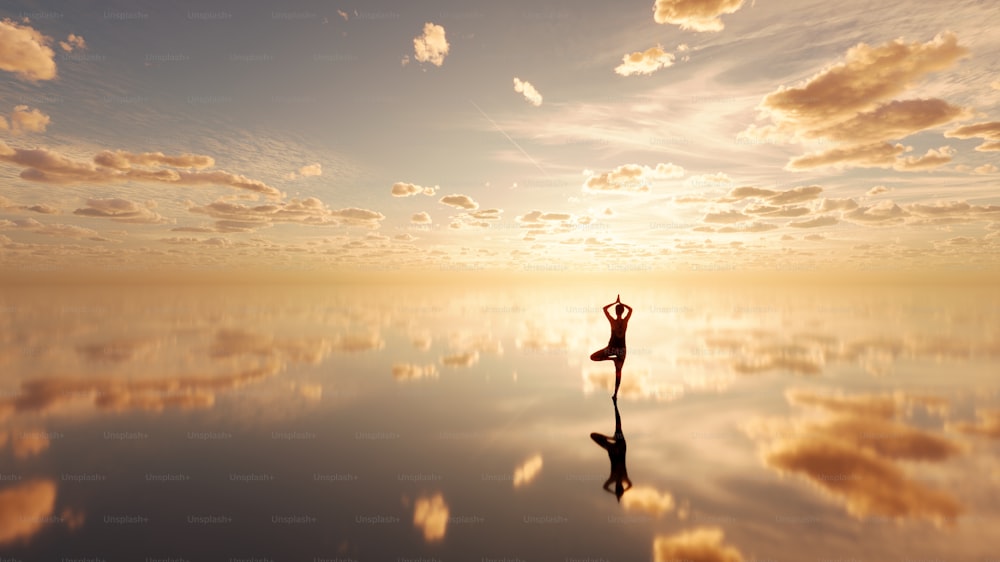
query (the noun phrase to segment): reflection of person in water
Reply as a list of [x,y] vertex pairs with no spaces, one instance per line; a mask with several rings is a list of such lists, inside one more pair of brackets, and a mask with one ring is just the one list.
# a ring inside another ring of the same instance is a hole
[[[613,360],[616,368],[616,380],[613,398],[617,398],[618,389],[620,385],[622,369],[626,355],[626,331],[632,312],[632,308],[620,302],[620,294],[615,302],[606,305],[603,309],[604,313],[610,324],[611,330],[611,336],[607,347],[593,353],[590,357],[592,361]],[[614,305],[617,318],[613,318],[607,310]],[[625,317],[621,315],[627,310]]]
[[[616,425],[614,437],[610,437],[597,433],[591,433],[590,438],[607,451],[611,462],[610,474],[602,489],[615,494],[619,502],[625,491],[632,487],[632,483],[628,476],[626,465],[626,441],[622,432],[620,415],[616,399],[614,402]],[[614,492],[610,488],[612,482],[616,483]]]

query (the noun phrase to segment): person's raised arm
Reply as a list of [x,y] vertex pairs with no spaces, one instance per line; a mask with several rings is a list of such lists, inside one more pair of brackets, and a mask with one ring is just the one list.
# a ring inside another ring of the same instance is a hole
[[609,322],[613,320],[613,319],[608,310],[611,307],[617,303],[611,303],[603,307],[603,311],[606,317],[609,321]]
[[628,320],[630,317],[632,313],[632,307],[623,303],[622,304],[627,312],[623,317],[623,319]]

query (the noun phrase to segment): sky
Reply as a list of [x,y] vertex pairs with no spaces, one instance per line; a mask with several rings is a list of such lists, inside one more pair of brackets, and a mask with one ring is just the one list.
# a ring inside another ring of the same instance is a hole
[[535,272],[891,270],[964,273],[996,269],[1000,238],[1000,199],[996,187],[1000,140],[1000,39],[985,23],[999,15],[988,3],[749,2],[737,0],[649,0],[642,2],[194,2],[6,2],[0,13],[0,252],[6,273],[168,271],[182,275],[218,271],[286,272],[515,271]]

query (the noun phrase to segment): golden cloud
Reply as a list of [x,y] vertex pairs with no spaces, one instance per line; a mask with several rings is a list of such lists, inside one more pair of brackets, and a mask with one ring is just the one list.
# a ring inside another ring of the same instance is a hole
[[653,7],[655,22],[661,24],[676,24],[682,29],[702,32],[707,31],[719,31],[725,28],[719,16],[734,13],[742,7],[744,0],[656,0]]
[[193,213],[207,215],[215,220],[215,232],[247,232],[281,223],[294,223],[318,226],[354,226],[370,228],[378,228],[385,216],[376,211],[357,208],[332,209],[315,197],[251,206],[223,199],[201,206],[189,202],[188,210]]
[[678,178],[684,176],[684,168],[670,163],[659,163],[654,167],[635,164],[626,164],[619,166],[608,172],[596,173],[585,169],[584,174],[587,178],[583,185],[583,190],[590,192],[616,192],[629,193],[648,192],[652,189],[650,185],[653,180],[660,179]]
[[724,534],[721,529],[714,527],[699,527],[670,535],[656,535],[653,544],[653,558],[655,562],[742,562],[743,557],[738,548],[723,544]]
[[800,85],[793,87],[782,87],[764,97],[759,107],[761,114],[771,120],[773,124],[759,129],[752,125],[747,131],[809,139],[825,139],[842,145],[794,158],[785,167],[791,171],[826,166],[855,167],[892,167],[902,171],[928,169],[950,161],[949,155],[941,149],[918,158],[896,159],[907,147],[888,142],[965,117],[969,112],[940,99],[919,99],[893,100],[889,99],[911,87],[917,80],[930,73],[948,68],[960,58],[968,54],[968,49],[959,45],[954,33],[942,33],[926,43],[906,43],[901,39],[875,46],[860,43],[848,50],[843,61],[826,67]]
[[639,51],[624,55],[621,64],[614,69],[616,73],[622,76],[630,76],[636,74],[649,75],[657,70],[671,66],[674,61],[674,55],[663,50],[662,46],[658,45],[643,51]]
[[418,194],[422,194],[428,196],[434,196],[440,186],[424,187],[410,183],[404,182],[395,182],[390,190],[393,197],[408,197]]
[[12,134],[17,135],[27,132],[44,132],[51,121],[50,117],[39,110],[30,108],[26,105],[16,105],[9,118],[9,124],[7,119],[0,115],[0,130],[9,130]]
[[422,62],[428,62],[438,67],[442,66],[445,58],[449,52],[450,46],[446,39],[445,30],[443,26],[427,22],[424,26],[422,35],[415,37],[413,41],[414,46],[415,60]]
[[55,61],[55,53],[49,46],[51,39],[28,25],[5,18],[0,23],[0,70],[15,73],[20,79],[29,81],[50,80],[55,78],[57,73]]
[[522,81],[517,77],[513,78],[514,91],[523,95],[526,101],[527,101],[532,105],[537,107],[542,105],[543,99],[542,95],[538,91],[532,84],[526,81]]
[[26,542],[39,532],[53,512],[56,496],[56,486],[53,481],[45,479],[31,480],[0,490],[0,545],[5,545]]
[[414,525],[422,531],[426,542],[436,542],[441,540],[445,537],[449,516],[449,509],[440,492],[432,496],[418,498],[414,506]]
[[118,198],[110,198],[108,199],[88,199],[85,207],[76,209],[73,214],[81,216],[108,218],[116,222],[135,224],[163,224],[176,222],[175,220],[165,218],[154,211],[157,205],[155,201],[147,201],[144,205],[129,200]]
[[959,127],[945,133],[946,137],[965,139],[972,138],[980,138],[985,139],[983,143],[976,147],[976,151],[1000,151],[1000,121],[995,121],[991,122],[983,122]]
[[[127,181],[139,181],[189,186],[202,185],[213,185],[226,186],[262,194],[272,198],[282,197],[281,192],[263,182],[240,175],[218,170],[200,170],[215,162],[210,157],[199,155],[166,156],[161,153],[134,154],[124,151],[103,151],[95,156],[93,162],[81,162],[44,148],[28,149],[13,148],[0,141],[0,160],[23,167],[19,175],[23,179],[36,182],[63,185],[86,183],[104,184]],[[143,168],[133,168],[132,164],[147,166]]]
[[398,381],[423,379],[430,378],[438,378],[438,373],[437,367],[433,364],[428,364],[423,366],[407,363],[395,363],[392,368],[392,375],[394,379]]
[[657,489],[650,486],[633,486],[628,491],[621,499],[621,503],[624,509],[631,511],[636,511],[646,513],[653,517],[659,517],[673,509],[675,504],[671,494],[667,492],[659,492]]
[[786,396],[791,404],[820,407],[829,413],[824,419],[807,418],[778,421],[757,420],[743,427],[744,431],[761,445],[764,464],[779,471],[800,475],[826,495],[842,503],[852,516],[863,518],[873,515],[899,519],[910,518],[926,518],[938,523],[952,523],[962,511],[960,503],[948,493],[931,488],[906,475],[898,460],[918,460],[928,462],[941,462],[961,453],[962,447],[943,436],[893,420],[902,405],[912,400],[904,395],[862,395],[822,394],[805,390],[788,390]]
[[541,454],[537,454],[526,460],[519,466],[515,470],[513,474],[513,486],[516,488],[524,486],[532,482],[540,473],[543,466],[543,459]]
[[460,209],[467,210],[474,210],[479,208],[479,204],[470,197],[463,194],[453,194],[442,197],[439,202],[446,205]]

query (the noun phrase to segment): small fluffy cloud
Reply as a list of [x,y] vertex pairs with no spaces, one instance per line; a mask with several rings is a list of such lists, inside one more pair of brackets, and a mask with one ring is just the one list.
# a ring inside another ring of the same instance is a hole
[[51,39],[28,25],[18,23],[9,19],[5,19],[0,22],[0,70],[15,73],[20,79],[29,81],[50,80],[55,78],[57,73],[55,61],[55,53],[49,46]]
[[684,176],[684,168],[670,163],[659,163],[653,168],[644,165],[634,164],[624,164],[610,171],[602,173],[596,173],[586,169],[583,174],[587,177],[583,185],[583,190],[589,192],[608,192],[633,193],[650,192],[652,180],[676,178]]
[[108,199],[88,199],[85,207],[79,208],[74,211],[74,215],[104,218],[108,218],[117,222],[136,224],[162,224],[174,222],[172,220],[164,218],[153,210],[157,205],[155,201],[147,201],[144,205],[129,200],[118,198],[110,198]]
[[28,540],[48,524],[47,518],[53,513],[56,497],[56,486],[53,481],[45,479],[33,479],[0,490],[0,546]]
[[474,210],[479,208],[479,204],[470,197],[463,194],[453,194],[442,197],[439,201],[441,203],[456,208],[466,210]]
[[411,223],[416,224],[431,224],[432,220],[430,216],[427,212],[416,212],[411,217]]
[[624,495],[621,500],[622,506],[625,510],[643,512],[655,517],[660,517],[674,508],[674,501],[672,495],[667,492],[659,492],[657,489],[650,486],[634,486],[628,490],[628,494]]
[[525,99],[532,105],[537,107],[542,104],[543,98],[536,88],[530,83],[526,81],[522,81],[517,77],[513,78],[514,91],[518,93],[522,93]]
[[436,542],[441,540],[445,537],[449,516],[449,509],[442,494],[439,492],[432,496],[419,498],[415,503],[414,510],[414,525],[422,531],[426,542]]
[[541,454],[537,454],[528,459],[515,469],[513,476],[513,484],[515,488],[527,485],[535,479],[541,471],[543,464],[543,459]]
[[923,155],[918,157],[912,156],[897,159],[893,165],[894,169],[901,170],[923,170],[937,168],[951,161],[955,151],[946,145],[937,149],[930,149]]
[[644,51],[639,51],[624,55],[621,64],[614,69],[616,73],[622,76],[630,76],[636,74],[649,75],[657,70],[671,66],[674,61],[674,55],[663,50],[661,46],[657,45]]
[[315,163],[303,166],[296,172],[291,172],[285,175],[285,179],[297,179],[303,177],[316,177],[322,175],[322,167],[320,163]]
[[414,38],[413,42],[414,46],[414,58],[420,62],[428,62],[438,67],[442,66],[445,58],[449,52],[450,46],[446,39],[445,30],[443,26],[428,22],[424,24],[423,34]]
[[719,31],[725,28],[719,16],[736,12],[743,6],[743,0],[656,0],[653,7],[654,21],[660,24],[676,24],[682,29],[702,32],[707,31]]
[[59,46],[66,52],[71,52],[75,50],[85,50],[87,47],[86,43],[83,37],[70,33],[65,41],[60,41]]
[[0,130],[9,130],[12,134],[17,135],[27,132],[44,132],[51,121],[50,117],[37,109],[30,108],[26,105],[16,105],[8,120],[0,115]]
[[407,197],[419,194],[422,194],[428,196],[434,196],[440,186],[424,187],[410,183],[404,182],[395,182],[390,190],[393,197]]
[[714,527],[699,527],[671,535],[657,535],[654,540],[653,547],[653,558],[655,562],[677,562],[681,561],[714,562],[743,562],[743,557],[738,548],[723,544],[724,534],[721,529]]

